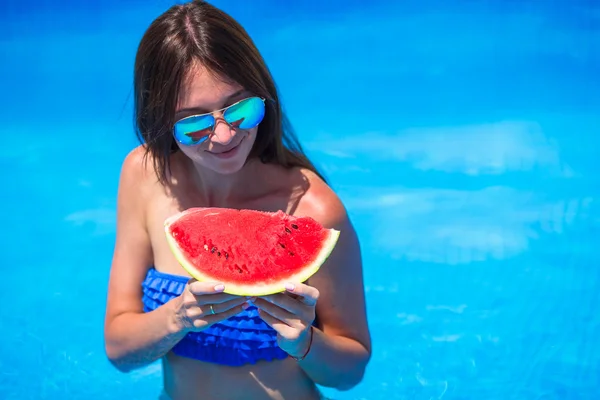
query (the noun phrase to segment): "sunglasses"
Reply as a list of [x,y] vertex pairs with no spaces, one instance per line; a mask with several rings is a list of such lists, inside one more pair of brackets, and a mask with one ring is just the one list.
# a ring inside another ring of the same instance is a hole
[[174,124],[173,133],[176,140],[183,145],[188,146],[198,145],[206,141],[214,131],[216,123],[213,113],[221,111],[225,122],[233,128],[246,130],[256,127],[263,119],[265,112],[265,99],[260,97],[249,97],[224,108],[208,113],[190,116],[180,119]]

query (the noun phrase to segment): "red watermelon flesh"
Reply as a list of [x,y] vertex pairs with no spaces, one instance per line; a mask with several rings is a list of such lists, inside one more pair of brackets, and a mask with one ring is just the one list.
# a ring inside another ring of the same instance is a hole
[[169,218],[165,222],[165,229],[170,248],[179,262],[190,275],[200,281],[211,281],[224,283],[226,293],[249,296],[265,295],[284,291],[285,282],[303,282],[315,273],[330,254],[337,242],[339,235],[337,230],[325,228],[312,218],[291,216],[281,211],[273,213],[260,211],[219,208],[191,208]]

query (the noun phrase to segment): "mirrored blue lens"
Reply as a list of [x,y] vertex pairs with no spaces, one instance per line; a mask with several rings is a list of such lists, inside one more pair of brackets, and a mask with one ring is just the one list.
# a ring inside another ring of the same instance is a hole
[[263,100],[258,97],[251,97],[229,107],[224,113],[224,117],[227,122],[234,127],[242,129],[250,129],[256,127],[263,119],[265,111],[265,106]]
[[210,114],[205,114],[207,115],[193,116],[181,120],[176,123],[174,129],[174,136],[177,141],[184,145],[196,145],[205,141],[209,136],[212,131],[212,128],[214,124],[214,117]]

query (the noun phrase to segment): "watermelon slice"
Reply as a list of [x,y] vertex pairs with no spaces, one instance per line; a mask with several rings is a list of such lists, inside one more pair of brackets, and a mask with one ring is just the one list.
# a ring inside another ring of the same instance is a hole
[[221,208],[191,208],[168,218],[165,222],[166,237],[172,252],[184,269],[193,277],[199,281],[223,282],[226,293],[243,296],[258,296],[282,292],[286,282],[303,282],[315,273],[329,256],[336,244],[339,236],[339,230],[325,228],[311,217],[295,217],[280,211],[274,213],[258,211]]

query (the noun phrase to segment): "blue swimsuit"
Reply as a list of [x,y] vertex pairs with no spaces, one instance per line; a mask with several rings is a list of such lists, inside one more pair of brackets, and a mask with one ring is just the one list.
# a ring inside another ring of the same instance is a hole
[[[284,359],[289,355],[277,346],[276,332],[259,317],[256,306],[250,306],[245,310],[230,318],[215,324],[200,332],[189,333],[171,349],[177,355],[202,361],[232,366],[240,366],[246,364],[254,364],[261,360],[270,361],[276,359]],[[152,311],[182,293],[189,278],[184,276],[163,273],[150,268],[142,285],[143,289],[144,312]]]

